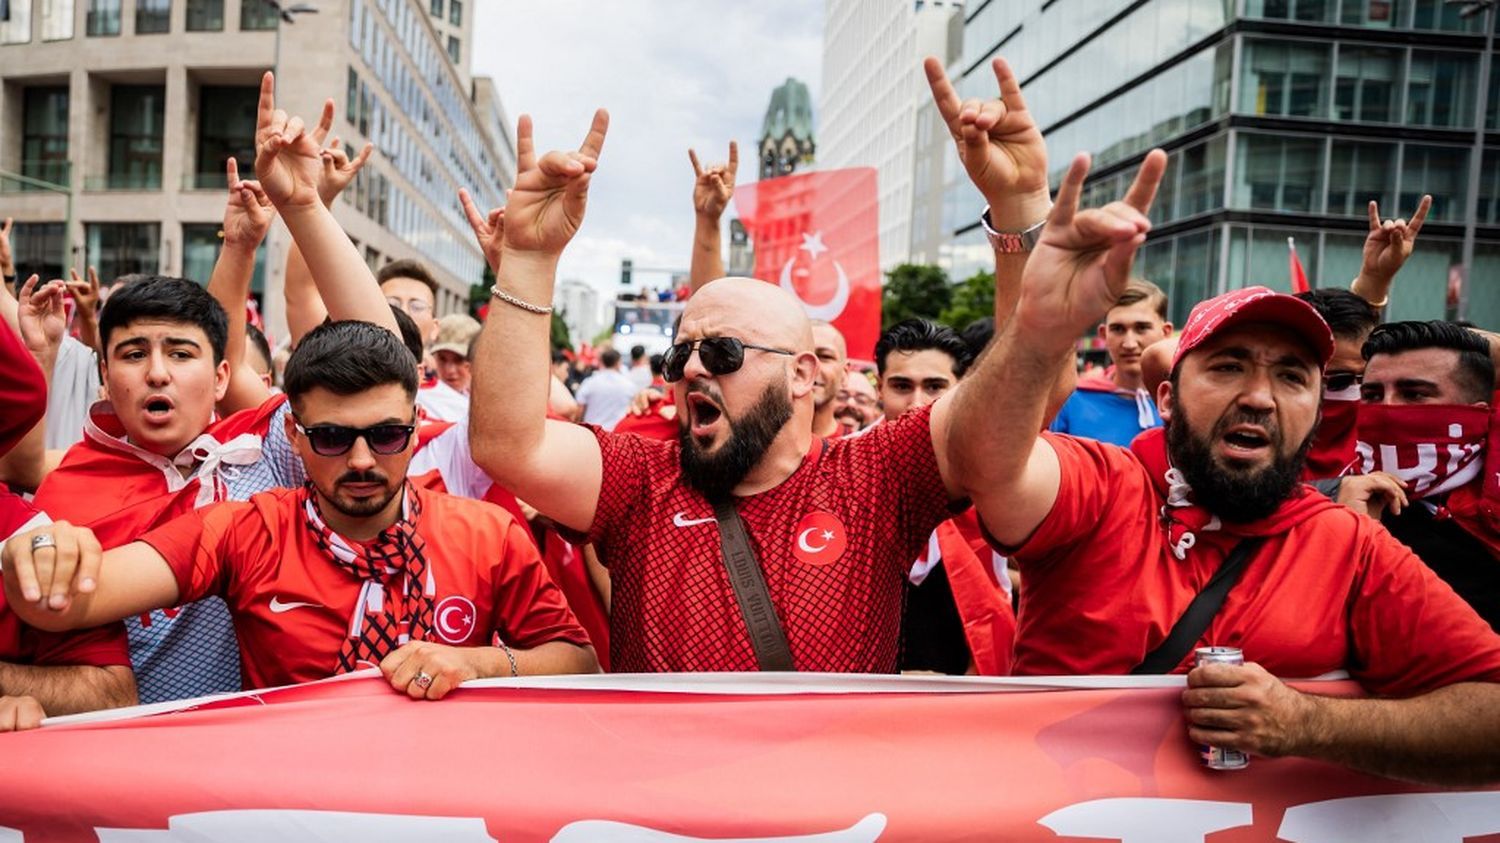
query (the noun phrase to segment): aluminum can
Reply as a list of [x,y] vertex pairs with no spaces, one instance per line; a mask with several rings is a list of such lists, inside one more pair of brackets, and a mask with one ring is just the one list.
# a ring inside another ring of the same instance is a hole
[[[1249,761],[1247,754],[1238,750],[1206,746],[1200,746],[1200,755],[1206,768],[1216,770],[1237,770],[1247,768]],[[1237,665],[1244,665],[1244,659],[1241,649],[1229,647],[1204,647],[1195,650],[1196,666],[1217,663]]]

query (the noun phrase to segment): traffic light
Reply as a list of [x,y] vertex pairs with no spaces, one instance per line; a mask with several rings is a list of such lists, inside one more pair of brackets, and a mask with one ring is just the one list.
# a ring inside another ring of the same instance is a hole
[[633,259],[622,259],[621,264],[620,285],[629,287],[632,282],[632,277]]

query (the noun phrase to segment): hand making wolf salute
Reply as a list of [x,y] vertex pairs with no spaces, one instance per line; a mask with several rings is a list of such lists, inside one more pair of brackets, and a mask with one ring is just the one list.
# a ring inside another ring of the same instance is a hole
[[[1198,644],[1240,647],[1252,665],[1208,665],[1191,671],[1183,698],[1192,741],[1270,755],[1307,755],[1389,776],[1447,782],[1484,781],[1500,776],[1500,636],[1379,525],[1330,503],[1297,482],[1304,453],[1316,425],[1323,369],[1334,349],[1327,325],[1306,302],[1261,288],[1235,291],[1198,305],[1184,327],[1172,372],[1157,396],[1168,427],[1146,432],[1126,449],[1037,431],[1056,360],[1114,304],[1127,281],[1166,162],[1160,150],[1148,153],[1125,199],[1096,210],[1076,210],[1089,163],[1085,155],[1071,163],[1039,244],[1026,267],[1015,316],[953,404],[951,431],[953,459],[967,468],[961,479],[991,535],[1011,553],[1026,582],[1014,663],[1016,673],[1126,673],[1146,662],[1222,562],[1241,546],[1244,575],[1197,638]],[[1311,676],[1347,668],[1369,692],[1396,699],[1337,700],[1294,691],[1273,676]],[[997,413],[984,396],[1008,395],[1007,412]],[[1171,656],[1178,671],[1191,666],[1191,650]]]
[[[475,460],[498,480],[581,540],[597,543],[610,564],[614,591],[611,621],[612,669],[627,671],[754,669],[759,663],[725,568],[718,518],[743,520],[796,670],[893,672],[895,670],[903,576],[936,526],[951,515],[961,492],[951,474],[942,435],[951,397],[855,439],[824,443],[811,433],[817,364],[811,325],[797,300],[774,285],[745,278],[721,278],[705,284],[689,301],[663,368],[679,410],[679,441],[655,442],[546,420],[548,322],[544,305],[552,300],[557,258],[580,225],[607,126],[602,110],[579,150],[536,155],[529,118],[521,117],[518,131],[519,176],[507,206],[503,248],[490,315],[478,345],[470,431]],[[980,133],[964,155],[991,198],[1010,215],[1002,223],[1023,230],[1042,220],[1046,207],[1011,208],[1017,186],[1040,185],[1045,202],[1045,149],[1030,122],[1008,69],[1000,67],[1002,90],[1012,107],[991,103],[952,118]],[[484,218],[466,201],[470,221],[482,236]],[[985,156],[1008,159],[1008,170]]]

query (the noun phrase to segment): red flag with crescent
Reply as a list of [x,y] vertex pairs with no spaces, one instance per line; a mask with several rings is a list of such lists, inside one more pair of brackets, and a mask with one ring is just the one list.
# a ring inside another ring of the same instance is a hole
[[881,279],[878,237],[879,218],[875,168],[851,168],[790,175],[737,187],[734,199],[740,220],[749,234],[755,250],[754,276],[782,287],[798,297],[811,318],[829,321],[844,334],[850,358],[873,360],[873,349],[881,328]]

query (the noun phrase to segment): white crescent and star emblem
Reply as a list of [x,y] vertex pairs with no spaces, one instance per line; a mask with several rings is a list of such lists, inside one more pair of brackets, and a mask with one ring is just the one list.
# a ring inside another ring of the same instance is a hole
[[[798,545],[803,551],[811,553],[819,553],[826,549],[834,538],[834,533],[830,530],[811,527],[798,534]],[[809,542],[809,535],[816,532],[821,534],[822,543],[816,547]]]
[[806,565],[821,566],[833,564],[842,559],[848,547],[848,534],[843,522],[834,514],[824,511],[812,511],[803,516],[796,525],[792,533],[792,556]]
[[439,602],[434,611],[435,630],[441,638],[451,644],[462,644],[468,640],[475,627],[476,611],[473,603],[466,598],[459,596],[451,596]]
[[[850,295],[850,283],[846,273],[842,266],[836,259],[833,263],[837,276],[837,286],[834,294],[828,301],[818,305],[811,304],[801,298],[792,280],[792,269],[797,258],[793,257],[784,264],[780,276],[780,287],[795,296],[802,305],[810,319],[832,321],[838,318],[847,306]],[[808,252],[813,260],[817,260],[818,255],[829,250],[821,241],[821,231],[810,234],[803,233],[803,244],[799,250]]]

